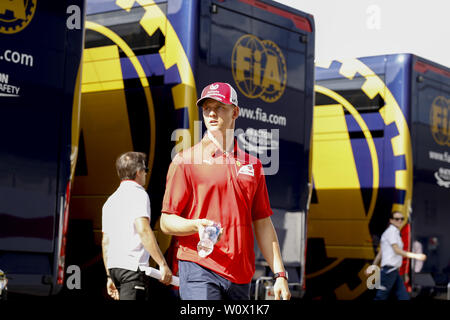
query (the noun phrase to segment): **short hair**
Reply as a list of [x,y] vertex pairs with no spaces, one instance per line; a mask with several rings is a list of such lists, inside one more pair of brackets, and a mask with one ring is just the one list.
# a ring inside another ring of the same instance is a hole
[[122,154],[117,158],[116,163],[116,167],[117,173],[121,181],[122,180],[134,180],[136,177],[136,173],[140,170],[146,169],[146,154],[141,152],[127,152]]

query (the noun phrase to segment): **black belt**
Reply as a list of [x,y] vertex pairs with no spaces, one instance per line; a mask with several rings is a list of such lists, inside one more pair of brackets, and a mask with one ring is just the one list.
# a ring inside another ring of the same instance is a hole
[[396,269],[399,267],[389,266],[391,265],[386,265],[381,268],[386,268],[390,269],[394,268]]

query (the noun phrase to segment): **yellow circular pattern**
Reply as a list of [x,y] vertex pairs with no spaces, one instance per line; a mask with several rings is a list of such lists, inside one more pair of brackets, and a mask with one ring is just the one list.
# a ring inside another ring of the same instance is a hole
[[[26,28],[33,18],[36,10],[37,0],[27,0],[24,4],[24,9],[29,12],[25,14],[25,19],[22,19],[15,16],[13,19],[0,18],[0,33],[7,34],[12,34],[17,33],[21,31]],[[5,8],[3,3],[3,8],[0,4],[0,9]]]

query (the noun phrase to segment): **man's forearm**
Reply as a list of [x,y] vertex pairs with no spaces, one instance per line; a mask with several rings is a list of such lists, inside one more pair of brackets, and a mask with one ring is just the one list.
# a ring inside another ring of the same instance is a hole
[[373,265],[378,265],[380,263],[381,257],[381,248],[380,248],[373,262]]
[[170,214],[162,213],[160,220],[160,226],[162,231],[167,234],[178,236],[185,236],[197,233],[198,231],[198,224],[197,220],[186,219],[174,214]]
[[393,248],[396,254],[400,255],[406,258],[417,259],[418,255],[416,253],[410,252],[404,250],[399,248],[398,246],[394,245],[393,244]]
[[406,251],[402,251],[404,252],[404,257],[412,259],[417,259],[417,256],[419,256],[415,253]]
[[155,236],[154,235],[153,231],[149,228],[148,232],[146,232],[142,234],[140,234],[141,241],[143,245],[146,250],[151,256],[159,266],[166,265],[167,265],[167,263],[160,249]]
[[265,218],[254,222],[254,226],[256,239],[259,247],[265,259],[274,273],[285,271],[278,240],[276,233],[270,218]]
[[108,274],[109,271],[107,267],[107,258],[106,253],[107,255],[107,249],[103,246],[102,245],[103,260],[106,273],[108,276],[109,272]]
[[107,255],[109,242],[106,239],[105,241],[105,236],[103,236],[102,245],[102,253],[103,259],[105,270],[107,275],[109,275],[109,271],[107,265]]

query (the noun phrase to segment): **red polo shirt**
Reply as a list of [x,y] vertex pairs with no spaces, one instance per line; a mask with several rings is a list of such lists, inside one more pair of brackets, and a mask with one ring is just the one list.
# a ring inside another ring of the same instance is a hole
[[176,156],[169,167],[162,212],[169,214],[175,214],[188,219],[201,219],[205,218],[220,223],[223,228],[223,233],[211,254],[204,258],[199,257],[197,253],[198,234],[178,237],[179,245],[177,259],[192,261],[213,271],[234,283],[242,284],[250,282],[255,271],[254,240],[252,222],[272,215],[263,169],[260,160],[239,149],[236,140],[233,152],[223,154],[210,139],[206,134],[201,142]]

